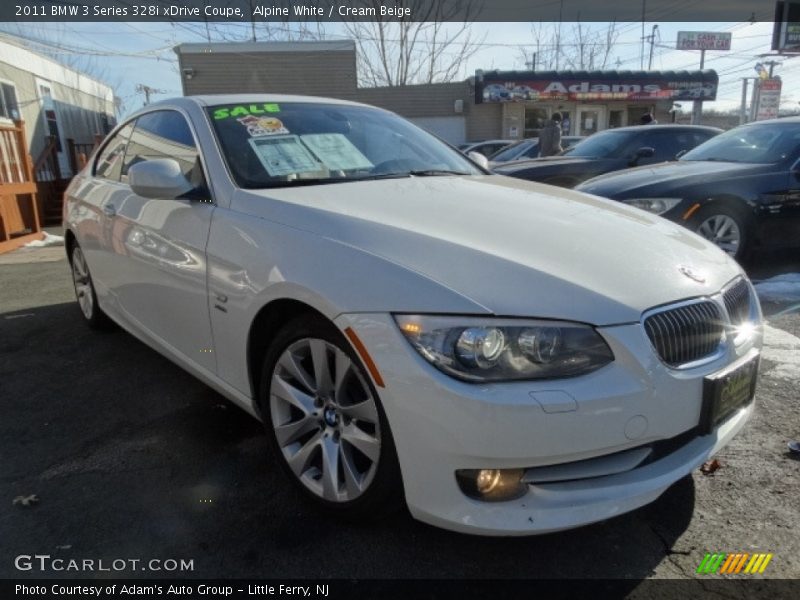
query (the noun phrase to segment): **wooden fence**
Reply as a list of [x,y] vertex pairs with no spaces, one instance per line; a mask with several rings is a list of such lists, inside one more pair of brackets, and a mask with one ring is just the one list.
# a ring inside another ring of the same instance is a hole
[[0,253],[7,252],[33,240],[42,238],[39,212],[37,204],[37,186],[34,175],[33,165],[27,150],[24,121],[16,121],[11,124],[0,124]]

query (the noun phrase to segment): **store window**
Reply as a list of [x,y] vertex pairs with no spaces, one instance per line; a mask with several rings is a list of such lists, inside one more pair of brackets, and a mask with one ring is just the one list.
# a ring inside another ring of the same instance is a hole
[[560,111],[562,118],[561,128],[563,136],[570,135],[571,131],[572,117],[571,111],[561,110]]
[[538,137],[540,131],[545,125],[548,119],[548,112],[545,108],[525,107],[525,117],[524,138],[533,138]]
[[18,111],[18,107],[15,89],[13,85],[5,83],[0,83],[0,118],[3,118],[11,120],[18,120],[20,116]]
[[617,110],[609,110],[609,119],[608,128],[616,128],[624,126],[625,111],[621,109]]

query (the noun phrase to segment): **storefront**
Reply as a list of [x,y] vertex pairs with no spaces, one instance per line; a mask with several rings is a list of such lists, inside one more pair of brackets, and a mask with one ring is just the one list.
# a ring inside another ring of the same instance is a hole
[[500,104],[502,108],[502,137],[519,138],[536,137],[548,119],[557,111],[562,115],[563,135],[589,135],[601,130],[638,124],[643,114],[652,112],[660,122],[669,122],[675,102],[715,100],[719,76],[713,71],[620,72],[616,71],[571,72],[499,71],[485,73],[478,71],[475,77],[475,104]]
[[675,103],[682,102],[686,107],[693,100],[715,100],[719,78],[714,71],[642,72],[618,71],[566,72],[508,71],[476,72],[475,76],[455,82],[366,88],[358,86],[356,45],[353,41],[321,42],[252,42],[209,44],[186,44],[176,47],[185,94],[242,93],[284,93],[331,97],[362,102],[391,110],[411,120],[453,144],[490,139],[519,139],[538,136],[539,130],[554,112],[562,113],[564,135],[589,135],[599,130],[639,123],[642,114],[651,110],[659,122],[671,122]]

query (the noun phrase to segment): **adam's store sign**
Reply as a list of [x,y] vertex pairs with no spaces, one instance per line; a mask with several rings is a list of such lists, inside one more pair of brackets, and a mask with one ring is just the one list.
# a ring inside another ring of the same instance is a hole
[[537,78],[494,80],[478,82],[476,101],[488,103],[504,102],[569,101],[611,100],[670,100],[674,99],[711,100],[716,99],[717,85],[717,78],[698,79],[642,78],[609,79],[592,77],[547,79]]

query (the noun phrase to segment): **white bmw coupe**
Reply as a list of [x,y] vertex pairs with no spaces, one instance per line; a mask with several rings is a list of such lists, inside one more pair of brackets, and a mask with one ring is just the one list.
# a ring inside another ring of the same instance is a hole
[[649,503],[723,447],[743,427],[752,411],[762,335],[761,313],[753,288],[739,266],[713,244],[677,225],[637,209],[581,193],[490,174],[478,163],[390,112],[355,103],[316,98],[265,95],[185,97],[148,106],[115,128],[67,189],[64,212],[67,247],[78,303],[91,326],[113,321],[264,422],[277,463],[310,498],[336,512],[366,518],[405,502],[415,518],[440,526],[475,534],[522,535],[565,529],[612,517]]

